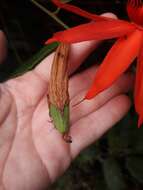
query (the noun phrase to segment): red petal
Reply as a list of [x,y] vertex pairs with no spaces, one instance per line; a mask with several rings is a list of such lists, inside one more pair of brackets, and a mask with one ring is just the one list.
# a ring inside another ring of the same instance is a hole
[[138,128],[140,128],[143,123],[143,115],[139,115],[138,124]]
[[142,1],[140,0],[129,0],[127,4],[127,10],[129,18],[134,22],[140,25],[143,25],[143,18],[142,20],[143,16],[143,10]]
[[85,98],[87,99],[91,99],[92,98],[102,91],[110,86],[129,66],[136,57],[139,51],[139,50],[141,43],[142,36],[142,32],[138,30],[135,30],[134,32],[129,35],[128,36],[127,38],[123,37],[118,40],[116,42],[108,53],[96,74],[95,79]]
[[[140,49],[140,53],[139,54],[137,67],[136,74],[135,90],[135,95],[134,93],[135,99],[135,105],[136,111],[139,115],[139,117],[138,128],[143,122],[143,43]],[[142,43],[143,41],[143,37],[142,38]],[[143,31],[142,34],[143,35]]]
[[81,16],[87,18],[91,20],[98,21],[108,20],[112,20],[112,18],[102,17],[104,16],[99,16],[95,14],[90,13],[79,8],[75,6],[64,3],[63,3],[59,0],[53,0],[51,1],[59,7],[71,12]]
[[83,41],[94,40],[100,40],[113,38],[122,36],[133,31],[136,28],[135,25],[129,23],[125,21],[119,20],[113,19],[115,20],[110,21],[92,22],[85,24],[80,25],[64,31],[55,33],[53,37],[46,42],[46,44],[49,43],[57,41],[61,42],[70,43],[74,43]]

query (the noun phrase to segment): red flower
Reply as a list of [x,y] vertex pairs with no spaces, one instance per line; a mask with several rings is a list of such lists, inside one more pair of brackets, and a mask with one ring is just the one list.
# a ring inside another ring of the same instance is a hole
[[57,6],[67,10],[95,21],[90,23],[80,25],[64,31],[55,33],[52,38],[45,43],[48,43],[56,41],[68,43],[72,43],[90,40],[101,40],[105,39],[118,38],[114,45],[112,47],[107,54],[96,74],[95,78],[91,87],[87,93],[84,99],[91,99],[99,93],[110,86],[130,65],[137,56],[138,59],[137,69],[136,72],[135,93],[134,97],[135,101],[135,107],[136,111],[139,115],[138,127],[143,123],[143,26],[142,28],[143,22],[143,6],[141,0],[128,0],[127,7],[127,12],[129,17],[132,22],[128,22],[123,20],[117,20],[100,16],[86,12],[75,6],[61,3],[59,0],[52,0]]

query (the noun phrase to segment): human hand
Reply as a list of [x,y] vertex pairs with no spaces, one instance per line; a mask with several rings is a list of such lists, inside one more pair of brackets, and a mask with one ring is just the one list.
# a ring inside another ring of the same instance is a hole
[[[0,105],[1,109],[0,114],[0,189],[13,190],[17,189],[22,190],[38,190],[46,188],[51,183],[67,169],[73,159],[86,147],[98,139],[118,121],[123,117],[130,107],[130,102],[128,98],[125,94],[132,86],[133,78],[130,74],[122,75],[122,77],[108,89],[98,95],[92,100],[83,102],[74,108],[72,106],[81,99],[89,87],[95,75],[96,66],[89,69],[81,73],[75,75],[70,78],[69,85],[69,89],[71,104],[71,111],[70,132],[73,141],[70,145],[64,141],[59,133],[49,121],[47,98],[48,90],[48,83],[53,55],[53,53],[44,60],[33,70],[21,76],[1,84],[0,87]],[[93,42],[85,42],[72,45],[69,58],[69,70],[71,74],[74,71],[97,45],[97,42],[91,41]],[[3,60],[3,55],[0,51],[0,60]],[[1,32],[0,34],[0,41],[1,39]]]

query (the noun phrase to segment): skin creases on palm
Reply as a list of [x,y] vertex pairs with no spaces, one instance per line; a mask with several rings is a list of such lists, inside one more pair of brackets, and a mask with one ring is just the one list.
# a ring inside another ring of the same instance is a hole
[[[47,101],[48,85],[49,76],[53,55],[50,55],[39,65],[32,71],[29,72],[20,77],[8,81],[0,85],[0,105],[1,109],[0,114],[0,190],[13,190],[17,189],[22,190],[39,190],[44,189],[67,169],[72,159],[73,159],[78,155],[80,151],[99,138],[110,128],[125,115],[130,106],[130,100],[123,94],[131,89],[134,77],[129,74],[123,76],[109,89],[94,99],[88,102],[83,102],[76,107],[71,107],[71,124],[70,133],[73,138],[73,142],[70,144],[65,143],[60,135],[51,122],[50,121]],[[69,86],[71,105],[74,105],[83,95],[90,85],[94,77],[95,73],[96,67],[93,67],[70,78]],[[77,44],[72,46],[69,58],[69,66],[70,70],[74,71],[92,51],[97,46],[98,42],[91,41]],[[96,122],[90,122],[96,120]]]
[[[25,82],[25,78],[20,77],[20,79],[12,80],[1,86],[1,107],[3,107],[3,116],[1,113],[0,119],[1,123],[0,134],[0,142],[1,147],[0,152],[0,166],[1,184],[7,186],[4,188],[8,189],[8,187],[15,187],[12,189],[22,189],[22,186],[26,184],[26,189],[34,188],[35,189],[40,189],[42,184],[47,184],[47,179],[51,180],[48,172],[47,171],[48,164],[47,161],[51,151],[55,151],[56,146],[62,152],[58,155],[59,161],[70,154],[65,153],[65,148],[69,151],[67,146],[62,140],[58,134],[54,129],[52,124],[49,123],[48,109],[47,100],[45,95],[46,85],[35,75],[29,72],[26,77],[28,82]],[[54,143],[54,145],[49,147],[45,145],[47,140],[47,145],[51,143],[56,138],[61,140],[61,143]],[[39,92],[34,97],[33,90],[35,92],[38,86]],[[23,92],[24,86],[27,86],[27,89]],[[34,83],[37,84],[34,89]],[[63,158],[59,158],[61,154]],[[57,162],[57,166],[60,164],[56,161]],[[30,101],[31,98],[34,101]],[[50,138],[46,138],[50,135]],[[52,159],[53,163],[54,163],[53,157]],[[57,171],[58,168],[55,166]],[[39,148],[41,152],[39,152]]]

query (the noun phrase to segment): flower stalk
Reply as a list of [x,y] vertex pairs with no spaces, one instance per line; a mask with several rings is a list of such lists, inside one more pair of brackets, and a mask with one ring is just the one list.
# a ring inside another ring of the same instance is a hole
[[52,18],[64,28],[67,29],[69,28],[64,22],[57,17],[55,13],[53,13],[47,9],[35,0],[31,0],[32,3],[34,4],[40,9],[47,14]]

